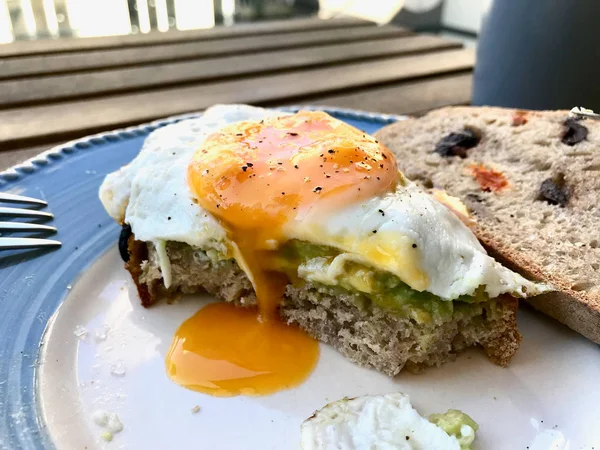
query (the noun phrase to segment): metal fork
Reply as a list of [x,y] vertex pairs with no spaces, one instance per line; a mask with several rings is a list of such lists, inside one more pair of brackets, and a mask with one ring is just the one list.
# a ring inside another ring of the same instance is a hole
[[[50,220],[54,217],[51,213],[34,209],[3,207],[2,202],[33,205],[44,207],[48,205],[45,201],[29,197],[5,193],[0,193],[0,219],[5,217],[30,218],[41,220]],[[18,237],[0,237],[0,250],[43,248],[57,247],[61,246],[61,242],[54,240],[38,238]],[[0,233],[6,232],[17,233],[56,233],[56,228],[51,226],[41,224],[24,222],[10,221],[0,221]]]

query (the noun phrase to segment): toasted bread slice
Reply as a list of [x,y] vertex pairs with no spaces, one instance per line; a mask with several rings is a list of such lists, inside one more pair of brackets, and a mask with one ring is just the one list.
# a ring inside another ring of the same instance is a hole
[[399,168],[410,178],[429,188],[441,189],[463,201],[473,217],[472,229],[494,257],[504,264],[528,277],[554,285],[558,291],[526,299],[537,309],[557,319],[596,343],[600,340],[600,120],[572,118],[567,111],[537,112],[485,107],[452,107],[433,111],[421,118],[413,118],[390,125],[379,131],[375,136],[397,155]]
[[[396,375],[404,368],[416,373],[429,366],[437,366],[454,358],[457,353],[471,346],[481,346],[491,361],[506,367],[517,350],[521,339],[516,323],[517,299],[504,295],[487,303],[455,307],[451,316],[445,320],[419,323],[412,319],[396,315],[371,303],[359,293],[307,282],[288,285],[279,312],[283,320],[298,325],[317,339],[331,345],[350,360],[362,366],[374,368],[390,376]],[[169,289],[165,288],[160,269],[159,258],[153,244],[137,241],[130,235],[126,268],[131,273],[144,306],[148,307],[161,298],[171,298],[183,293],[209,292],[220,300],[233,302],[239,305],[251,306],[256,304],[256,297],[250,281],[233,259],[213,261],[203,252],[186,244],[174,242],[167,243],[166,249],[171,263],[172,283]]]

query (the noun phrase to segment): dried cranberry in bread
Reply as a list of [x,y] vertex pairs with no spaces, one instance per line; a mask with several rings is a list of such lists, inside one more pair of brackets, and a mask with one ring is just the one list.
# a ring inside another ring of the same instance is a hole
[[413,118],[385,127],[375,136],[398,155],[398,164],[406,176],[429,188],[439,188],[463,200],[475,220],[473,230],[492,254],[505,264],[530,277],[553,284],[558,291],[526,300],[536,308],[555,318],[595,342],[600,342],[600,120],[569,117],[568,111],[550,111],[538,112],[486,107],[451,107],[433,111],[420,118]]

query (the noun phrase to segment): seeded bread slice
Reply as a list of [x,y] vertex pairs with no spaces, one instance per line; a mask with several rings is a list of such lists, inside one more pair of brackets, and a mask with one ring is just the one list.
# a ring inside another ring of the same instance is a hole
[[558,320],[595,342],[600,342],[600,121],[592,119],[582,120],[569,118],[567,111],[537,112],[485,107],[452,107],[433,111],[421,118],[413,118],[387,126],[377,133],[376,137],[397,155],[399,167],[407,176],[428,188],[439,188],[462,200],[476,221],[472,226],[473,231],[496,259],[530,278],[552,283],[559,291],[527,299],[534,307]]
[[[331,345],[350,360],[362,366],[371,367],[392,377],[405,368],[416,373],[429,366],[437,366],[454,358],[457,353],[469,347],[481,346],[493,363],[506,366],[518,348],[521,338],[516,325],[517,300],[509,296],[503,296],[491,305],[485,304],[480,308],[456,307],[450,320],[420,324],[411,319],[397,316],[365,301],[365,297],[347,291],[343,292],[327,286],[306,283],[288,286],[279,312],[283,320],[298,325],[317,339]],[[229,301],[244,306],[256,305],[256,296],[249,280],[234,260],[212,261],[201,251],[182,243],[168,242],[166,249],[171,264],[172,284],[168,291],[164,287],[157,254],[152,244],[135,241],[131,235],[128,240],[128,250],[122,252],[128,261],[125,266],[132,276],[144,306],[150,306],[161,297],[173,297],[179,294],[206,291],[223,301]]]

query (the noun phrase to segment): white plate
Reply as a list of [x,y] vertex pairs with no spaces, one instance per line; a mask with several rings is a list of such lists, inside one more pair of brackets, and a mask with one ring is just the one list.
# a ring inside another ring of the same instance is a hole
[[[152,449],[293,449],[298,446],[300,422],[326,403],[342,397],[401,391],[409,394],[415,407],[423,414],[445,411],[450,408],[463,409],[481,425],[475,449],[591,449],[600,442],[599,407],[600,354],[597,346],[556,323],[526,309],[520,311],[519,325],[524,337],[521,347],[508,370],[493,365],[478,351],[470,351],[458,357],[457,361],[419,375],[404,373],[395,379],[353,365],[326,345],[321,345],[321,358],[315,371],[305,383],[294,389],[263,397],[218,398],[187,390],[171,382],[166,375],[164,360],[175,329],[211,298],[190,295],[172,306],[164,303],[147,310],[140,306],[134,286],[116,250],[109,250],[74,285],[67,298],[50,322],[41,355],[39,398],[49,432],[58,448],[114,449],[119,448]],[[109,444],[99,438],[103,430],[91,419],[98,409],[118,414],[125,427]],[[110,373],[115,364],[127,371],[121,377]],[[86,339],[78,339],[75,335],[82,325],[88,332]],[[196,404],[201,408],[196,415],[190,411]],[[106,326],[106,340],[101,339]]]

